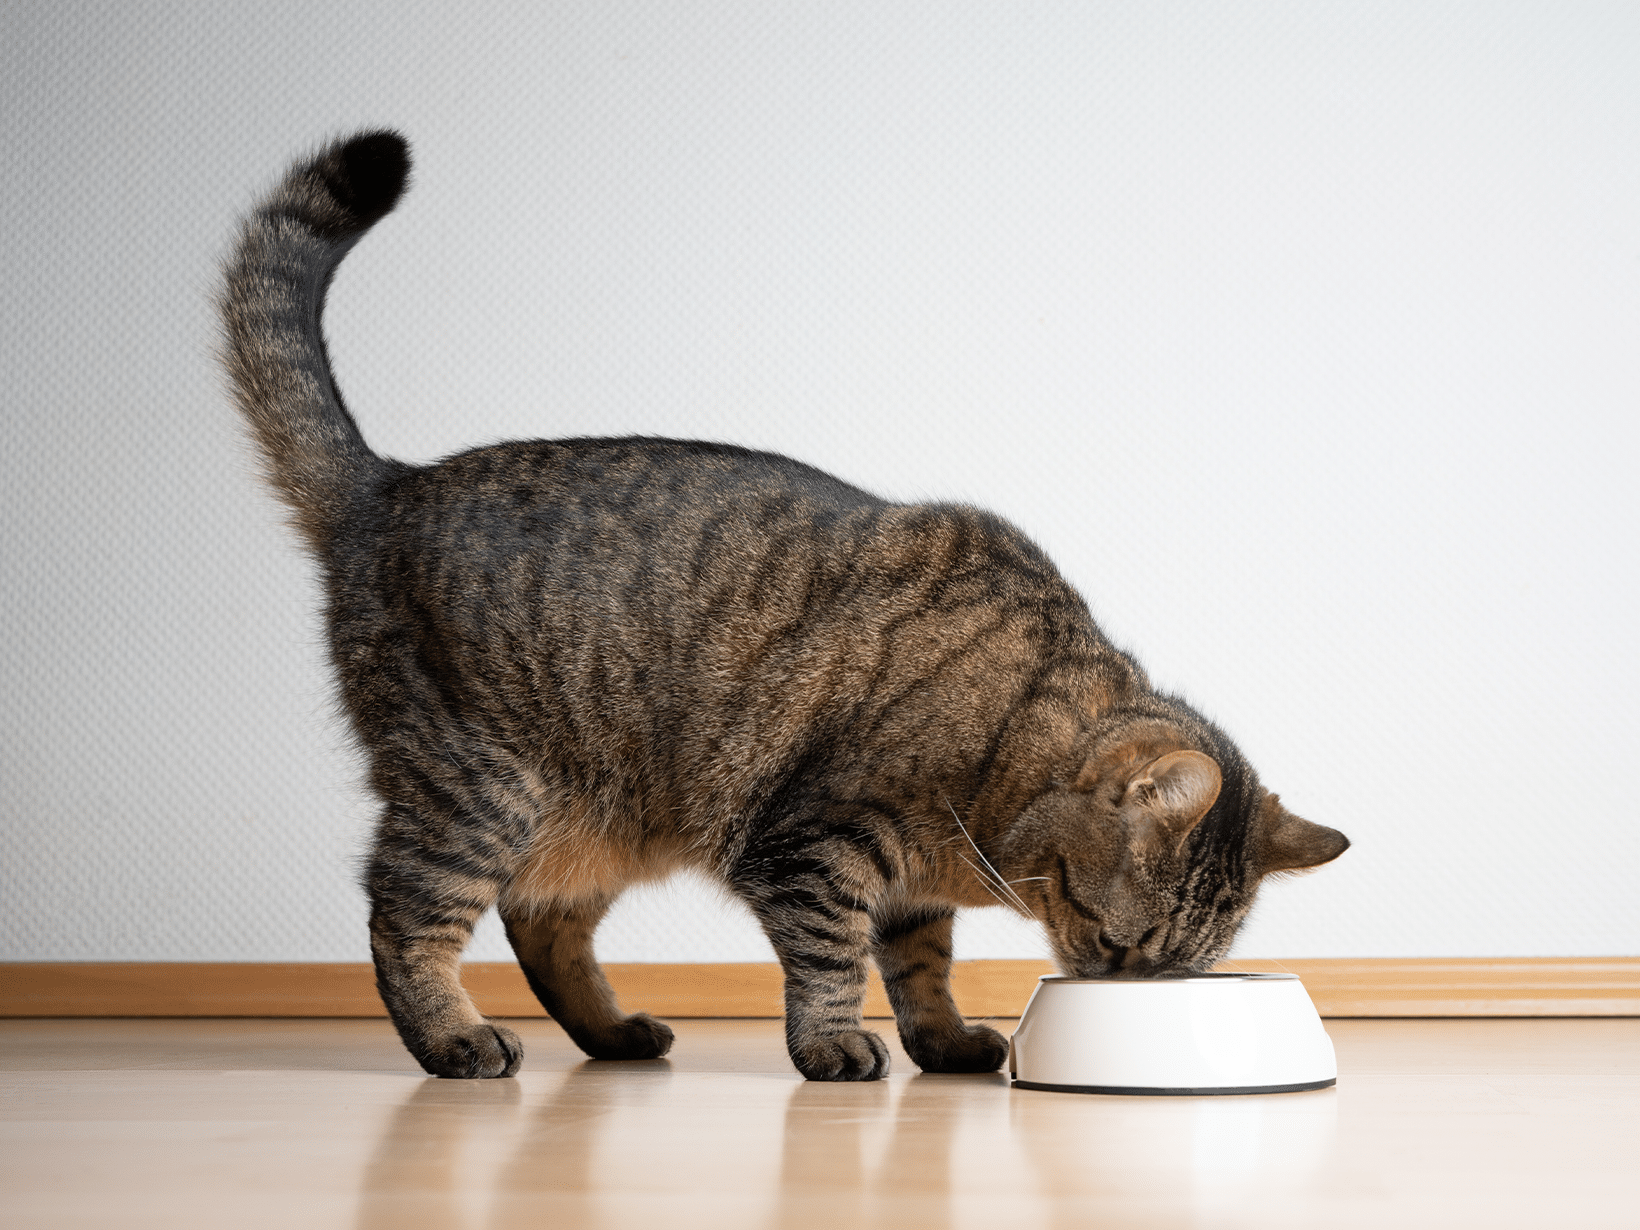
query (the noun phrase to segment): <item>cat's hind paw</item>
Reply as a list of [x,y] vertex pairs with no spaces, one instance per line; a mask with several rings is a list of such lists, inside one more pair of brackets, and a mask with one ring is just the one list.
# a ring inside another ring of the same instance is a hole
[[850,1029],[841,1031],[810,1042],[792,1045],[789,1050],[794,1063],[805,1078],[817,1081],[869,1081],[883,1078],[889,1073],[890,1059],[886,1045],[876,1033],[861,1029]]

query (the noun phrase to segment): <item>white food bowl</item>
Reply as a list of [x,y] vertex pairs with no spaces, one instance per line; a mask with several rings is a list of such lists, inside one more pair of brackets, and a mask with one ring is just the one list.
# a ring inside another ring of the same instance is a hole
[[1070,1092],[1147,1095],[1217,1095],[1290,1092],[1323,1088],[1337,1083],[1333,1046],[1299,978],[1291,974],[1218,973],[1168,979],[1128,980],[1052,976],[1042,977],[1011,1040],[1009,1071],[1017,1088]]

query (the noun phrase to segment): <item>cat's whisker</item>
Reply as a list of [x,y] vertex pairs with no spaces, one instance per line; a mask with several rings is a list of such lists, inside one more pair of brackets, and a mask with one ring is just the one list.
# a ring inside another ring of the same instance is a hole
[[1051,877],[1043,876],[1031,876],[1029,877],[1022,877],[1008,882],[1009,886],[1032,882],[1048,882]]
[[[1014,912],[1020,912],[1018,905],[1013,901],[1002,895],[992,884],[989,878],[982,872],[980,868],[965,856],[959,853],[957,857],[973,870],[981,886],[1002,906]],[[1027,912],[1024,917],[1031,918]]]
[[[968,842],[996,885],[1002,891],[993,893],[1026,918],[1034,920],[1034,916],[1024,901],[989,861],[968,832],[949,800],[945,800],[946,805],[963,836]],[[979,869],[964,856],[959,855],[978,875]],[[981,883],[987,883],[982,874]]]
[[1035,919],[1030,908],[990,862],[968,832],[948,799],[947,806],[963,835],[1010,904],[1024,917]]

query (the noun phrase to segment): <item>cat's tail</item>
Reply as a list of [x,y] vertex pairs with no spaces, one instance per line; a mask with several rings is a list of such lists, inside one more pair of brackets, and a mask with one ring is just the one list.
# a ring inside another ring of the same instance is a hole
[[395,206],[408,180],[410,161],[407,144],[396,132],[372,130],[331,145],[316,157],[296,164],[246,220],[226,269],[226,281],[219,302],[226,342],[223,357],[238,404],[252,428],[273,484],[295,515],[295,523],[315,549],[323,555],[355,492],[387,464],[369,449],[333,381],[320,323],[325,294],[337,265],[360,237]]

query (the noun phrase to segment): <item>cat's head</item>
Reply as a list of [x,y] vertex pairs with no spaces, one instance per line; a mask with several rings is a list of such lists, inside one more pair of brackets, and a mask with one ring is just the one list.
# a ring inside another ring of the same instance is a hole
[[1287,812],[1276,795],[1266,791],[1227,739],[1210,727],[1146,719],[1108,732],[1086,749],[1078,768],[1021,814],[997,850],[997,867],[1045,926],[1059,966],[1070,976],[1152,977],[1201,971],[1226,954],[1265,876],[1315,867],[1341,855],[1350,844],[1343,834]]

